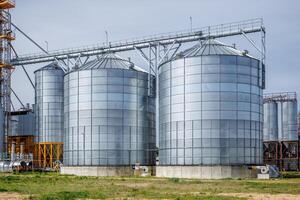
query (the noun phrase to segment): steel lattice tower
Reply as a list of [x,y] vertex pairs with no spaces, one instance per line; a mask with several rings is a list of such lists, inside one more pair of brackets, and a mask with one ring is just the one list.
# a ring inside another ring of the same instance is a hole
[[3,145],[6,151],[7,147],[7,137],[9,133],[10,112],[11,110],[11,98],[10,100],[11,94],[11,75],[13,68],[11,64],[11,41],[15,39],[11,27],[11,16],[9,10],[15,7],[15,0],[0,0],[0,89],[1,105],[3,109],[5,118],[4,133],[5,131],[4,145]]

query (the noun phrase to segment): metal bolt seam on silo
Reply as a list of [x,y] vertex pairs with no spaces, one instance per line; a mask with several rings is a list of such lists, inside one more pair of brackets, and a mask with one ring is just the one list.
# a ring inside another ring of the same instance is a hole
[[54,167],[54,162],[58,160],[62,161],[63,135],[63,78],[64,74],[63,70],[59,67],[57,63],[52,63],[48,65],[35,71],[35,81],[36,85],[35,94],[36,116],[36,130],[37,132],[35,165],[39,167],[44,168],[48,167],[50,168]]
[[263,120],[262,93],[262,72],[259,61],[245,53],[214,40],[208,40],[202,45],[198,45],[180,54],[176,58],[161,65],[159,69],[159,157],[159,164],[156,168],[157,176],[168,177],[209,178],[246,177],[255,176],[246,165],[262,165],[262,124]]
[[[137,69],[131,62],[124,60],[113,54],[106,54],[66,74],[64,78],[64,120],[65,124],[64,151],[64,165],[61,170],[62,173],[67,174],[104,176],[115,175],[131,175],[133,171],[131,166],[138,163],[142,166],[153,166],[155,162],[155,98],[148,96],[148,86],[147,88],[148,73]],[[154,75],[150,78],[155,81]]]

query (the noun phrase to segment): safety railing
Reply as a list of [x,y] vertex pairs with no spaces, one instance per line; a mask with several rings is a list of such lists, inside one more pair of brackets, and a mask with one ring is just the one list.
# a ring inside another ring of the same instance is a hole
[[184,38],[202,36],[228,36],[231,34],[235,34],[241,30],[246,31],[259,30],[257,29],[263,28],[263,21],[260,17],[256,19],[253,19],[231,23],[211,26],[206,27],[180,31],[153,35],[144,37],[127,39],[126,40],[122,40],[106,43],[87,46],[84,46],[73,48],[62,49],[48,52],[48,54],[42,53],[25,54],[21,55],[17,58],[13,58],[14,62],[22,61],[26,61],[44,58],[60,56],[64,55],[68,55],[76,53],[90,52],[102,50],[110,48],[115,48],[122,47],[130,45],[134,45],[148,43],[157,43],[163,41],[175,39],[180,38]]

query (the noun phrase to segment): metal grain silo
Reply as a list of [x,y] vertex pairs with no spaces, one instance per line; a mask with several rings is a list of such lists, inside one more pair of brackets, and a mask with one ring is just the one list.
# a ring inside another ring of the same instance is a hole
[[276,101],[269,100],[271,101],[265,101],[264,104],[264,120],[263,137],[263,141],[277,141],[278,139],[278,106]]
[[214,40],[208,40],[202,45],[198,45],[180,54],[176,58],[161,65],[159,70],[159,165],[156,172],[157,176],[172,177],[203,178],[248,177],[253,175],[246,165],[257,165],[262,164],[262,125],[263,119],[262,108],[262,81],[261,70],[259,61],[238,50]]
[[4,113],[2,108],[0,105],[0,160],[7,158],[5,157],[6,153],[5,144],[5,139],[4,124]]
[[[39,154],[39,167],[53,167],[53,163],[57,160],[61,160],[62,155],[63,135],[63,78],[64,74],[63,70],[59,67],[57,63],[52,63],[48,65],[35,71],[35,94],[36,116],[36,124],[37,138]],[[42,152],[47,152],[47,156]]]
[[[66,74],[64,78],[64,118],[65,125],[64,150],[64,166],[60,172],[81,175],[128,175],[132,173],[132,169],[131,165],[138,163],[142,166],[153,166],[155,162],[155,98],[148,96],[148,73],[144,72],[137,68],[130,62],[122,59],[113,54],[108,54],[87,63],[81,67]],[[151,80],[155,81],[152,75]]]
[[286,141],[294,141],[298,140],[297,118],[297,101],[296,99],[294,100],[286,101],[282,102],[282,136],[281,140]]

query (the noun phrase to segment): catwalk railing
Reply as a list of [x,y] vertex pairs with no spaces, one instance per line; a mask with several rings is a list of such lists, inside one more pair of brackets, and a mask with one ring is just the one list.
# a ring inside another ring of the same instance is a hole
[[149,45],[153,46],[162,45],[160,46],[170,45],[174,43],[178,43],[178,44],[208,39],[209,38],[218,38],[232,36],[237,35],[241,35],[258,32],[265,32],[265,30],[262,19],[252,19],[249,20],[225,24],[222,24],[213,26],[209,26],[202,28],[193,29],[188,31],[184,31],[168,33],[126,40],[111,42],[102,45],[98,44],[97,45],[74,48],[65,49],[52,51],[47,53],[40,53],[34,54],[20,55],[17,59],[16,57],[12,59],[12,64],[15,66],[32,64],[45,62],[49,62],[57,60],[64,60],[73,58],[93,56],[102,54],[108,52],[117,52],[135,50],[136,48],[141,49],[150,47]]

